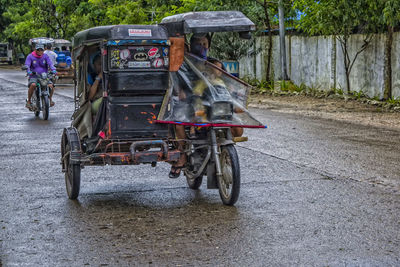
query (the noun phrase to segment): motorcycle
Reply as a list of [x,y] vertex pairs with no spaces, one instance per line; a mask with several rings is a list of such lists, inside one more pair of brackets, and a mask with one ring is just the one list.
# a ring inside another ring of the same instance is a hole
[[[42,111],[42,118],[47,121],[49,117],[50,99],[50,89],[49,85],[51,81],[54,85],[54,80],[57,80],[57,76],[50,73],[42,73],[41,75],[37,75],[36,88],[31,100],[32,106],[31,112],[32,110],[37,118]],[[25,66],[21,69],[26,70]],[[36,75],[36,73],[34,72],[31,74]]]

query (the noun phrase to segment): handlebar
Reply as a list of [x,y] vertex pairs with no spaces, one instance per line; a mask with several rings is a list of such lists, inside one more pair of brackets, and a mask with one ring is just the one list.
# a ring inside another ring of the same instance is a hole
[[[47,76],[48,74],[47,78],[51,79],[55,78],[53,79],[58,79],[58,76],[55,74],[57,73],[47,72]],[[37,72],[31,71],[32,76],[33,75],[37,75]],[[29,75],[28,72],[25,76],[26,77],[30,76]],[[42,77],[37,77],[40,78]]]

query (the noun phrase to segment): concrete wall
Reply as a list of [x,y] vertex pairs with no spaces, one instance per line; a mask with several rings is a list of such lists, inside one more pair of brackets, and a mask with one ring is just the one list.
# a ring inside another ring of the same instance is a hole
[[400,33],[398,32],[394,34],[392,52],[392,96],[395,98],[400,98]]
[[[341,44],[332,36],[305,37],[299,36],[286,36],[286,42],[288,62],[288,75],[293,82],[298,85],[304,84],[310,87],[322,90],[328,90],[334,88],[346,90],[346,79]],[[367,49],[360,54],[355,62],[350,75],[351,91],[363,91],[368,97],[382,97],[384,88],[384,48],[386,37],[384,34],[378,34],[373,36],[373,38]],[[261,80],[265,78],[266,65],[267,61],[268,37],[257,37],[255,46],[252,50],[259,53],[251,53],[240,60],[240,77],[248,76],[253,77]],[[395,32],[394,36],[392,52],[392,83],[393,87],[392,92],[393,97],[400,98],[400,32]],[[279,80],[281,76],[281,72],[279,52],[279,36],[273,36],[273,45],[272,66],[273,76],[275,80]],[[351,36],[349,40],[349,55],[352,60],[363,44],[365,36],[357,34]]]

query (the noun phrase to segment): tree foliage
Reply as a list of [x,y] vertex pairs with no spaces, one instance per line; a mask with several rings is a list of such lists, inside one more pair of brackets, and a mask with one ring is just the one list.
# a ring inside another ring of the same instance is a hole
[[[256,23],[260,29],[265,29],[266,25],[275,23],[277,11],[275,4],[262,0],[26,0],[0,0],[0,33],[0,39],[6,40],[11,39],[21,47],[27,45],[29,39],[38,36],[44,36],[58,38],[71,39],[76,32],[95,26],[114,24],[157,24],[163,17],[180,13],[193,11],[240,10]],[[214,45],[214,55],[217,54],[225,58],[236,59],[246,54],[248,48],[236,35],[228,34],[217,36]],[[288,12],[291,11],[290,0],[285,0]]]
[[[278,24],[277,0],[118,0],[0,0],[0,39],[6,40],[10,39],[20,46],[26,45],[30,38],[44,35],[49,37],[71,39],[76,32],[95,26],[113,24],[154,24],[161,21],[163,17],[180,13],[194,11],[219,10],[237,10],[241,11],[256,23],[259,30],[258,34],[262,34],[265,29],[271,29]],[[349,34],[353,32],[378,31],[386,31],[385,25],[397,26],[400,19],[400,0],[351,0],[326,0],[322,1],[308,0],[284,0],[286,23],[287,28],[297,25],[308,34]],[[214,54],[221,55],[225,58],[236,59],[246,54],[247,46],[237,38],[233,38],[232,34],[222,34],[217,36],[213,46]],[[298,9],[303,13],[300,23],[297,15]]]

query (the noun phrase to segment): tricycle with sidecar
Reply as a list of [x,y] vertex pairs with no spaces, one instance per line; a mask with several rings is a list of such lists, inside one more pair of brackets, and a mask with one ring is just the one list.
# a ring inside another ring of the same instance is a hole
[[[73,55],[75,67],[75,111],[72,117],[72,125],[63,131],[61,142],[61,160],[62,170],[65,174],[66,187],[69,198],[76,199],[80,192],[81,169],[85,166],[150,164],[154,166],[159,162],[176,163],[184,153],[187,159],[183,171],[190,189],[198,189],[202,182],[203,176],[207,176],[207,188],[218,189],[223,203],[232,206],[238,199],[240,188],[240,167],[234,139],[231,132],[231,127],[266,128],[261,123],[251,116],[246,107],[250,86],[211,63],[188,52],[185,43],[185,35],[227,31],[238,32],[241,37],[248,37],[250,31],[255,31],[255,25],[239,11],[221,11],[219,12],[193,12],[167,17],[158,25],[121,25],[96,27],[77,33],[73,40]],[[186,138],[177,138],[176,127],[182,127],[188,133]],[[199,105],[205,111],[202,117],[197,116],[195,110]],[[93,98],[92,89],[98,85],[97,99]],[[100,62],[100,67],[96,67],[96,62]]]

